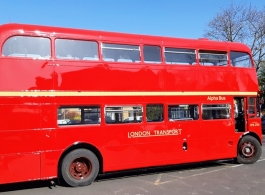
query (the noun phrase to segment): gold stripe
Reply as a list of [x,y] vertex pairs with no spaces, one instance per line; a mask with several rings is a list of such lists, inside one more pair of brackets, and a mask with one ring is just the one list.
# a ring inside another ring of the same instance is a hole
[[51,97],[68,96],[117,96],[215,96],[220,95],[227,96],[225,95],[242,96],[256,96],[258,92],[251,92],[253,91],[247,92],[228,91],[220,92],[222,91],[213,92],[209,91],[199,92],[173,92],[169,91],[159,92],[124,92],[126,91],[118,92],[117,91],[111,92],[100,92],[90,91],[92,92],[84,91],[80,92],[76,91],[19,91],[21,92],[15,91],[2,91],[0,94],[1,97],[10,96],[21,97],[25,96],[30,97],[47,96]]

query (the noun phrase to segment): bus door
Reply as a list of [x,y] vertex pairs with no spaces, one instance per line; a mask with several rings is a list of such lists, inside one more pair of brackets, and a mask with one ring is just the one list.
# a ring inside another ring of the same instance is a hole
[[259,109],[257,105],[257,98],[255,97],[235,97],[234,100],[234,105],[235,131],[238,132],[244,132],[249,131],[256,132],[260,137],[261,135],[261,119],[259,115]]
[[246,118],[246,131],[256,132],[260,137],[261,135],[261,119],[258,113],[259,113],[259,109],[257,105],[257,98],[255,97],[249,97],[247,98],[246,111],[247,109]]
[[247,116],[245,111],[247,110],[246,103],[246,98],[242,97],[235,97],[234,100],[234,109],[235,127],[235,131],[238,132],[245,132],[247,123]]

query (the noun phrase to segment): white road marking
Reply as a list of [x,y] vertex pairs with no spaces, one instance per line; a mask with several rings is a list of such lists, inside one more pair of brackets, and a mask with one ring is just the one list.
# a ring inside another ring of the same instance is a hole
[[[179,180],[183,179],[190,178],[203,175],[210,174],[216,172],[222,171],[230,168],[235,168],[240,166],[244,166],[244,164],[238,164],[240,165],[228,166],[227,166],[223,168],[216,170],[209,171],[201,173],[196,174],[189,176],[183,177],[179,177],[179,178],[168,181],[157,183],[156,185],[164,184],[169,183],[173,181]],[[265,161],[265,159],[261,159],[256,162],[256,163],[259,162]]]
[[159,185],[160,180],[162,176],[162,174],[159,174],[154,184],[157,185]]

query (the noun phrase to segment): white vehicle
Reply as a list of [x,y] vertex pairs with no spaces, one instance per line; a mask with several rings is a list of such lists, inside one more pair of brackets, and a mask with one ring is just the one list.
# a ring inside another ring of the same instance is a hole
[[[134,121],[134,117],[129,117],[125,119],[124,118],[123,122],[127,122]],[[141,122],[142,120],[142,116],[136,116],[136,121],[137,121]]]
[[[57,124],[61,124],[59,125],[64,124],[68,124],[70,121],[70,120],[68,119],[61,119],[63,120],[57,120]],[[69,120],[69,122],[67,121],[68,120]]]

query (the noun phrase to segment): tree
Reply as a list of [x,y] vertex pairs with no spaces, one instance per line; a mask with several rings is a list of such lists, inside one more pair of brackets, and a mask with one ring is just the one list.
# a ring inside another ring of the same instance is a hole
[[260,91],[264,92],[263,93],[263,98],[265,98],[264,96],[265,94],[264,95],[265,89],[265,61],[261,62],[260,66],[260,70],[258,76],[259,74],[258,78],[260,89]]
[[162,106],[158,105],[154,105],[152,106],[148,106],[146,109],[147,120],[154,121],[159,121],[163,118],[162,114],[163,116],[163,110]]
[[255,7],[251,6],[251,3],[249,6],[241,4],[236,6],[233,2],[231,5],[226,8],[222,8],[217,14],[208,24],[204,34],[205,37],[222,41],[241,42],[246,44],[250,47],[254,59],[256,64],[256,70],[258,73],[260,69],[265,68],[262,64],[264,63],[265,55],[265,7],[261,10],[259,10]]

